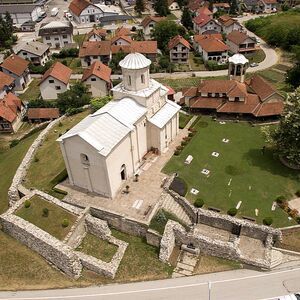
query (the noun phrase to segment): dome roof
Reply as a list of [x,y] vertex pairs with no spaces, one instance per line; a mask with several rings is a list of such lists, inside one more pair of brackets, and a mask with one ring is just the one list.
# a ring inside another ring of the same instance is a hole
[[244,55],[237,53],[239,54],[235,54],[231,57],[229,57],[229,63],[239,64],[246,65],[244,64],[249,63],[249,61]]
[[130,69],[142,69],[150,66],[151,62],[152,61],[148,59],[143,55],[139,53],[130,53],[122,60],[121,60],[119,64],[121,68]]

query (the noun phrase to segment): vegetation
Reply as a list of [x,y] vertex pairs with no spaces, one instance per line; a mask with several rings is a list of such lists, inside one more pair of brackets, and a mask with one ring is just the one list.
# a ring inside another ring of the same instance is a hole
[[52,56],[54,58],[61,58],[74,57],[78,57],[79,51],[79,49],[77,48],[66,48],[62,49],[59,53],[53,53]]
[[3,48],[11,48],[13,44],[17,41],[17,37],[13,34],[14,32],[13,25],[13,21],[11,15],[7,12],[6,11],[4,18],[1,15],[0,18],[0,47]]
[[204,203],[204,200],[201,198],[197,198],[194,203],[194,206],[198,208],[199,208],[203,207]]
[[110,100],[111,102],[112,97],[110,96],[103,96],[105,97],[96,98],[92,99],[90,103],[92,112],[94,112],[98,110],[108,103]]
[[31,63],[29,65],[29,69],[31,74],[43,74],[52,66],[54,62],[51,60],[49,60],[49,62],[48,60],[44,66],[40,65],[35,65]]
[[182,15],[181,20],[182,25],[189,30],[192,29],[193,29],[193,24],[192,15],[189,9],[187,8],[189,7],[184,7]]
[[40,98],[39,80],[37,79],[33,79],[28,88],[24,93],[19,95],[18,97],[23,101],[28,101],[35,100],[39,98]]
[[155,0],[154,5],[154,9],[159,16],[168,16],[166,15],[170,14],[169,7],[168,9],[168,4],[167,0]]
[[142,13],[142,11],[143,13],[145,9],[145,5],[144,0],[136,0],[135,6],[134,9],[135,10],[137,14],[141,15]]
[[276,247],[278,247],[283,248],[288,250],[300,252],[300,232],[299,230],[295,230],[295,231],[288,233],[283,232],[283,235],[282,242],[277,242]]
[[249,61],[250,65],[252,63],[258,63],[262,62],[265,59],[266,55],[265,57],[265,53],[262,49],[258,49],[260,50],[257,50],[252,53],[245,54],[245,56]]
[[126,52],[125,54],[122,50],[113,55],[111,61],[109,62],[109,66],[112,70],[113,73],[117,73],[119,72],[120,74],[121,70],[121,67],[120,69],[119,62],[126,56]]
[[237,209],[235,208],[230,208],[227,212],[227,214],[231,216],[235,216],[237,213]]
[[273,221],[274,220],[270,217],[267,217],[263,219],[263,224],[268,226],[272,225]]
[[192,115],[181,113],[179,115],[179,128],[182,129],[183,129],[192,118]]
[[[36,195],[30,199],[31,203],[30,207],[26,208],[20,208],[16,213],[16,215],[31,223],[35,225],[41,229],[49,233],[58,239],[61,240],[67,235],[71,227],[74,223],[77,217],[60,207],[52,203],[47,201]],[[49,214],[47,218],[43,216],[45,207],[49,210]]]

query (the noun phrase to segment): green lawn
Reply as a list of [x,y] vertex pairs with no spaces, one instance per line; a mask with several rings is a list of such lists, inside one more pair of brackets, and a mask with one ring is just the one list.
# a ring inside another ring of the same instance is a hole
[[179,127],[180,129],[184,128],[187,124],[192,118],[192,115],[184,114],[185,113],[180,113],[179,116]]
[[[70,213],[64,209],[54,204],[47,201],[39,196],[35,195],[30,199],[31,203],[30,208],[21,207],[16,213],[16,215],[33,224],[52,235],[58,239],[63,240],[70,230],[77,218],[78,217]],[[64,219],[68,219],[69,223],[68,227],[62,227],[62,222]],[[43,216],[43,209],[48,207],[49,213],[48,217]]]
[[261,50],[258,50],[252,53],[247,54],[244,56],[248,59],[250,64],[253,63],[258,63],[262,62],[265,58],[266,57],[264,51],[260,49]]
[[72,70],[74,74],[79,74],[83,73],[83,68],[81,66],[81,62],[80,58],[68,57],[67,58],[59,59],[57,60],[63,63],[66,63],[67,68],[68,67]]
[[37,79],[33,79],[28,88],[25,92],[18,97],[23,101],[29,101],[38,99],[40,97],[39,80]]
[[88,233],[85,237],[80,245],[81,246],[78,246],[76,250],[95,257],[106,262],[110,262],[116,252],[118,248],[117,246],[112,244],[93,235]]
[[[283,166],[276,158],[271,150],[267,149],[263,156],[261,149],[264,144],[264,139],[259,127],[252,127],[246,123],[227,123],[223,126],[207,117],[202,117],[196,126],[198,132],[184,149],[180,155],[172,157],[165,167],[163,172],[170,173],[176,172],[188,183],[188,191],[192,188],[199,190],[198,196],[204,199],[206,205],[220,208],[225,214],[229,208],[236,206],[238,202],[243,201],[237,216],[245,215],[255,218],[259,224],[264,218],[269,216],[274,219],[274,226],[279,227],[296,224],[293,220],[289,222],[287,214],[277,207],[276,211],[271,211],[272,202],[280,195],[291,197],[295,191],[300,189],[299,172],[291,170]],[[190,153],[194,158],[190,165],[185,165],[184,161]],[[200,172],[204,167],[212,173],[207,177]],[[188,192],[186,197],[192,201],[196,198]],[[210,154],[214,151],[219,152],[220,156],[216,158]],[[227,144],[222,142],[223,137],[231,141]],[[258,217],[254,216],[256,207],[259,211]],[[232,183],[228,186],[230,179]]]
[[189,62],[192,70],[195,71],[205,71],[206,69],[206,68],[201,58],[197,57],[196,58],[193,52],[190,52],[189,58]]

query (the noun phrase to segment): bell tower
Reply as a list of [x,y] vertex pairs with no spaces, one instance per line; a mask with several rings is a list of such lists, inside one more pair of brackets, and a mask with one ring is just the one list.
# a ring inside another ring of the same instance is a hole
[[242,83],[244,82],[246,71],[249,66],[249,61],[244,55],[240,54],[236,54],[229,58],[229,62],[228,75],[230,80],[236,80]]

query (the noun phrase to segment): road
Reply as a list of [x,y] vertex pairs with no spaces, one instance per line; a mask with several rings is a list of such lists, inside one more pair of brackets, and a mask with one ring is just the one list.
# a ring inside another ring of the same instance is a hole
[[[99,299],[116,300],[154,299],[173,300],[181,299],[196,300],[236,300],[273,299],[276,297],[300,291],[300,267],[299,265],[289,269],[280,269],[270,272],[260,272],[252,270],[239,270],[209,274],[190,277],[144,282],[115,285],[110,285],[98,287],[40,291],[8,292],[4,292],[0,293],[0,299],[29,300],[64,300],[68,299],[93,300]],[[211,291],[209,296],[208,282],[211,282]]]

